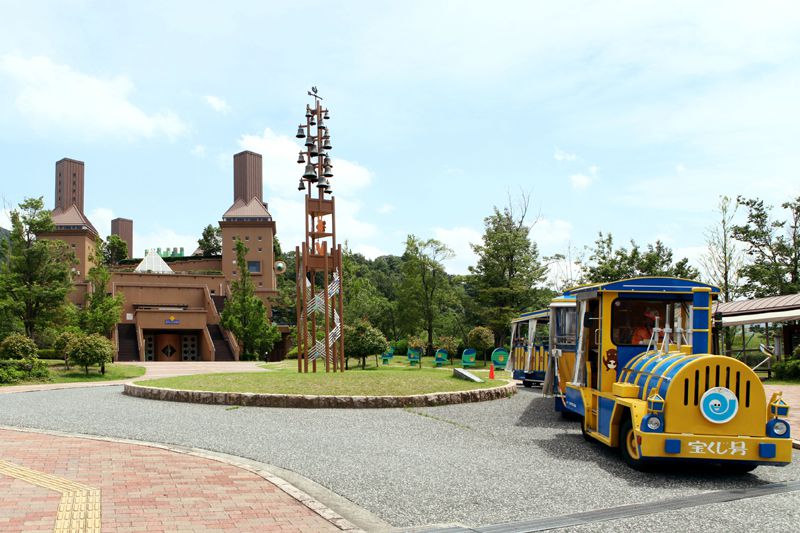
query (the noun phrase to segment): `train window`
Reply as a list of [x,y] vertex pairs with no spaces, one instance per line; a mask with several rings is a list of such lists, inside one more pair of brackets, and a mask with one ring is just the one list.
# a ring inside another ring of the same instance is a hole
[[575,344],[576,340],[576,308],[555,308],[555,342],[558,344]]
[[647,345],[650,340],[653,329],[656,325],[663,329],[665,319],[668,315],[667,310],[668,305],[674,303],[662,300],[632,300],[618,299],[613,302],[611,319],[612,335],[612,342],[617,345]]

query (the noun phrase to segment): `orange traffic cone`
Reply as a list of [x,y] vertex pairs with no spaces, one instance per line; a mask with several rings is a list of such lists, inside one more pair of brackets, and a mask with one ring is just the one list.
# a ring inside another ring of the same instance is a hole
[[494,364],[492,363],[490,363],[489,375],[489,379],[492,380],[496,379],[495,378],[495,373]]

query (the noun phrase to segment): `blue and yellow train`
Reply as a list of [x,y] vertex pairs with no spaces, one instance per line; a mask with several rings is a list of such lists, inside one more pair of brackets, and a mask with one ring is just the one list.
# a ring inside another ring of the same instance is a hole
[[747,365],[733,358],[711,354],[711,307],[719,289],[699,282],[665,277],[646,277],[582,286],[565,292],[549,309],[549,357],[543,390],[554,393],[556,409],[580,416],[584,437],[619,449],[624,461],[639,470],[659,461],[691,461],[721,464],[729,470],[747,472],[760,465],[787,465],[791,460],[792,448],[787,406],[779,393],[767,400],[761,380]]

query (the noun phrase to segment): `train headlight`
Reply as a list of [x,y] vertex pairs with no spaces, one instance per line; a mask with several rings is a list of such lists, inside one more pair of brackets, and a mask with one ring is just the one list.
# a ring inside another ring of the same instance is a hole
[[781,437],[787,433],[789,429],[788,424],[782,420],[777,420],[773,425],[772,430],[775,435]]
[[647,419],[647,427],[652,431],[658,431],[662,428],[662,423],[659,417],[652,416]]

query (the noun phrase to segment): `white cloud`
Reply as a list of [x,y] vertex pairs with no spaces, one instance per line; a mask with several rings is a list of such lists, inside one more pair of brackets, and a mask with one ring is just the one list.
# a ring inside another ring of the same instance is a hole
[[533,227],[529,236],[538,244],[541,253],[548,255],[555,253],[564,253],[564,247],[568,245],[571,238],[572,228],[572,224],[566,220],[558,219],[540,218]]
[[595,165],[593,165],[588,168],[588,173],[579,173],[571,175],[569,179],[573,190],[580,191],[586,190],[596,179],[599,168]]
[[113,211],[108,208],[99,207],[94,209],[86,215],[91,222],[99,233],[101,238],[105,239],[111,232],[111,221],[116,217]]
[[213,109],[217,112],[222,114],[226,114],[230,111],[230,107],[228,103],[223,99],[219,97],[212,95],[206,95],[204,98],[207,104]]
[[387,255],[388,253],[381,249],[377,247],[365,244],[358,244],[353,247],[352,250],[357,253],[361,254],[368,259],[373,259],[380,256]]
[[199,144],[194,146],[191,150],[191,154],[196,156],[199,157],[204,157],[206,154],[207,150],[205,146],[203,145]]
[[387,214],[391,213],[395,210],[395,206],[387,203],[382,205],[375,210],[380,214]]
[[434,238],[441,241],[453,250],[455,256],[451,259],[445,261],[444,264],[448,273],[455,274],[464,274],[468,273],[468,267],[477,265],[478,257],[471,248],[471,244],[477,244],[482,242],[482,233],[472,228],[463,227],[446,228],[436,227],[433,231]]
[[96,77],[73,70],[70,66],[57,64],[47,57],[39,56],[28,58],[12,54],[0,56],[0,78],[4,78],[14,86],[13,105],[23,120],[42,134],[57,135],[68,133],[70,138],[78,137],[88,139],[124,138],[129,139],[163,137],[174,139],[186,132],[186,125],[175,113],[168,111],[148,114],[129,100],[134,90],[133,83],[123,75],[107,78]]
[[555,160],[560,162],[567,161],[573,161],[577,159],[577,154],[571,153],[564,151],[559,148],[556,148],[553,156]]

